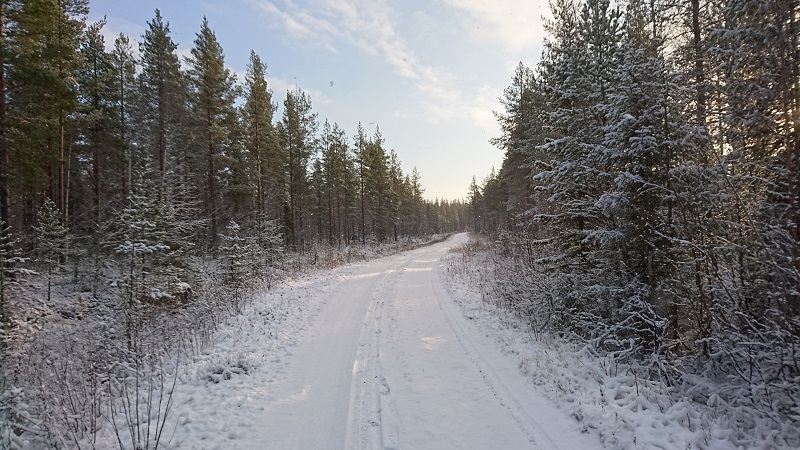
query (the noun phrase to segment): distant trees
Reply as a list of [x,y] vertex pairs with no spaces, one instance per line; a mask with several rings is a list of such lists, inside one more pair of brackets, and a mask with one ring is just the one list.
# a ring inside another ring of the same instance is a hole
[[[104,22],[87,25],[88,2],[84,0],[54,2],[39,0],[19,3],[3,2],[0,22],[4,28],[0,57],[4,60],[0,88],[0,215],[17,234],[18,249],[7,249],[9,254],[32,255],[41,249],[30,226],[41,228],[44,212],[72,237],[70,252],[59,252],[58,265],[76,255],[95,264],[90,268],[76,260],[75,280],[91,271],[93,292],[107,267],[103,256],[114,255],[126,267],[159,284],[149,273],[170,274],[162,291],[170,295],[174,285],[190,281],[189,259],[217,250],[226,223],[237,223],[237,233],[258,240],[260,246],[282,252],[274,237],[290,248],[302,252],[320,243],[338,246],[456,230],[464,225],[464,206],[459,202],[424,201],[419,173],[405,174],[396,152],[387,149],[379,129],[369,138],[361,125],[352,145],[340,125],[325,121],[322,130],[308,94],[299,89],[287,92],[281,106],[275,103],[266,78],[266,64],[252,51],[245,78],[240,84],[225,63],[224,52],[207,19],[203,20],[185,64],[181,62],[167,22],[156,9],[138,43],[121,34],[108,49],[102,33]],[[148,297],[150,286],[129,286],[129,291]]]
[[512,300],[531,314],[529,321],[580,336],[596,349],[624,360],[648,361],[670,383],[694,366],[708,375],[729,377],[733,389],[762,389],[765,397],[777,394],[771,406],[754,397],[757,406],[783,415],[797,390],[784,390],[785,382],[798,383],[797,350],[800,346],[800,270],[797,205],[800,197],[798,57],[798,9],[793,2],[733,0],[712,4],[671,5],[633,0],[617,7],[607,0],[557,0],[552,5],[554,19],[546,25],[550,35],[540,64],[533,70],[520,64],[501,100],[506,111],[496,113],[503,134],[493,142],[507,153],[502,167],[479,184],[473,179],[470,189],[471,225],[482,232],[500,230],[501,253],[515,261],[513,270],[499,270],[500,285],[532,297]]

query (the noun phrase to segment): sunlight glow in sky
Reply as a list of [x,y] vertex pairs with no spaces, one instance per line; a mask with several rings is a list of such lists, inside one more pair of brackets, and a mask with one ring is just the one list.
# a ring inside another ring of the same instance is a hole
[[352,137],[360,120],[370,136],[379,125],[388,149],[396,150],[407,174],[416,166],[421,175],[426,198],[464,199],[473,174],[479,181],[502,162],[503,152],[487,142],[500,133],[492,112],[502,109],[498,99],[509,82],[519,60],[532,67],[540,57],[544,35],[542,16],[549,15],[547,0],[522,1],[516,0],[418,0],[395,2],[384,0],[141,0],[135,1],[91,0],[91,22],[107,17],[104,33],[109,47],[120,32],[139,42],[156,8],[160,9],[183,56],[188,54],[205,15],[225,51],[226,63],[242,83],[251,48],[268,64],[268,79],[276,102],[282,102],[288,89],[300,88],[309,94],[318,119],[338,123]]

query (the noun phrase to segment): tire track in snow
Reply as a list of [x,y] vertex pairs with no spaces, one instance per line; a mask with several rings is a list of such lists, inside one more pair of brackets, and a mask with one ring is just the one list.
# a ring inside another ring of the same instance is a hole
[[464,328],[462,323],[463,319],[460,311],[455,307],[448,293],[444,291],[440,272],[441,262],[441,256],[433,265],[431,273],[431,282],[435,295],[437,305],[442,312],[445,320],[468,358],[479,372],[486,386],[506,412],[515,422],[531,443],[544,450],[558,450],[562,448],[550,434],[538,425],[532,415],[516,400],[513,392],[489,363],[482,356]]
[[383,313],[385,303],[394,289],[402,272],[412,259],[406,252],[398,264],[391,268],[373,292],[371,301],[363,320],[357,351],[353,367],[350,402],[348,414],[348,427],[345,449],[396,449],[399,445],[399,435],[396,421],[390,407],[390,389],[380,363],[380,336],[382,332]]

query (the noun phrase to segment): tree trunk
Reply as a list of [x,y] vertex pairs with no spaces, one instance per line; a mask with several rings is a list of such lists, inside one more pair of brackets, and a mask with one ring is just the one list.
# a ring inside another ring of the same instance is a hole
[[215,171],[215,151],[213,133],[214,120],[210,108],[207,112],[208,136],[208,173],[207,178],[209,202],[208,203],[209,210],[210,230],[211,235],[210,240],[212,247],[216,246],[217,235],[218,230],[216,204],[217,198],[217,189]]
[[10,217],[10,198],[8,186],[9,158],[9,153],[6,133],[7,129],[6,125],[7,121],[7,91],[5,65],[5,19],[5,0],[0,0],[0,40],[2,40],[0,46],[0,223],[0,240],[3,246],[7,245],[8,235],[8,229]]
[[[159,80],[158,105],[158,134],[159,168],[159,199],[163,199],[165,194],[166,164],[166,131],[165,104],[163,80]],[[211,145],[211,141],[209,139],[209,145]],[[211,120],[209,114],[209,122]]]
[[361,212],[361,237],[362,245],[365,245],[365,234],[366,230],[365,211],[365,199],[364,192],[365,186],[364,179],[363,156],[360,162],[360,180],[361,190],[360,194]]
[[292,247],[296,249],[297,243],[297,220],[295,198],[295,190],[296,188],[294,180],[294,154],[291,129],[290,131],[287,126],[289,158],[289,199],[290,209],[291,231],[291,241]]
[[119,66],[120,80],[119,78],[120,88],[119,94],[120,102],[120,112],[119,119],[121,143],[124,149],[126,161],[125,173],[123,179],[123,188],[125,204],[130,206],[130,197],[132,185],[132,159],[131,148],[128,144],[127,139],[126,102],[125,93],[125,78],[123,65]]
[[257,187],[257,209],[259,216],[263,215],[265,207],[264,202],[264,181],[265,175],[263,158],[262,154],[263,150],[260,145],[260,117],[259,112],[256,107],[254,119],[255,126],[253,140],[253,148],[255,153],[256,159]]
[[[6,317],[5,310],[5,299],[6,269],[10,269],[12,264],[4,259],[9,257],[12,250],[10,240],[10,201],[9,190],[7,185],[9,168],[9,153],[7,144],[6,127],[7,114],[5,66],[5,0],[0,0],[0,252],[4,260],[0,266],[0,326],[5,326]],[[0,359],[3,355],[5,340],[0,339]],[[13,273],[8,274],[13,277]]]
[[58,204],[61,212],[62,222],[63,226],[67,226],[67,204],[66,164],[65,135],[64,113],[60,110],[59,115],[59,155],[60,153],[58,180]]
[[[705,53],[703,45],[700,12],[700,0],[691,0],[692,37],[693,55],[693,74],[696,91],[696,107],[695,112],[697,125],[705,130],[706,127],[706,106],[707,102],[705,84],[705,73],[704,63]],[[705,154],[701,156],[701,162],[705,163],[709,163]]]

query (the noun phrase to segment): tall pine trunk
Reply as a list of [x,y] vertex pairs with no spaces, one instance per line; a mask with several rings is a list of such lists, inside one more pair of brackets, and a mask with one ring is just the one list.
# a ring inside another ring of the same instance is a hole
[[215,161],[215,152],[213,132],[214,124],[212,112],[209,108],[207,112],[208,136],[208,174],[207,178],[209,201],[208,203],[210,212],[209,216],[210,224],[210,241],[214,247],[216,244],[218,230],[217,217],[217,189],[215,172],[216,168]]
[[160,80],[158,88],[158,137],[159,167],[159,196],[162,201],[165,196],[166,172],[166,161],[167,157],[166,140],[166,130],[165,105],[164,80]]
[[[693,55],[693,76],[695,84],[696,94],[696,117],[697,125],[705,130],[706,122],[706,107],[705,72],[704,64],[705,52],[703,47],[702,32],[700,13],[700,0],[691,0],[692,39]],[[707,163],[710,161],[702,161]]]
[[9,170],[9,153],[7,137],[7,103],[6,62],[5,55],[6,51],[5,32],[5,20],[6,0],[0,0],[0,41],[0,76],[0,242],[6,247],[9,236],[7,231],[10,224],[10,197],[8,184]]

